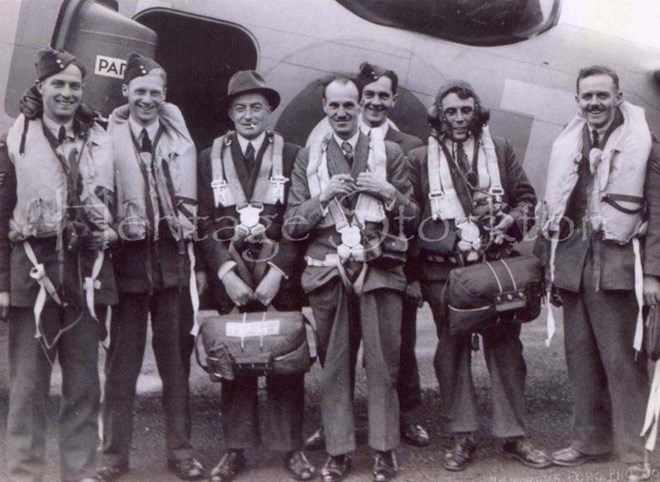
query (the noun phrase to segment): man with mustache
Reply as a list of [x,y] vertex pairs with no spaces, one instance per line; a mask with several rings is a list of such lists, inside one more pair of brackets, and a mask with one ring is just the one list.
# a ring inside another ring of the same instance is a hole
[[190,333],[193,323],[190,288],[192,239],[196,209],[196,150],[178,107],[166,102],[166,73],[154,60],[132,52],[127,59],[122,92],[128,103],[112,111],[108,130],[113,143],[115,161],[117,168],[119,233],[122,243],[115,257],[115,269],[120,297],[110,328],[111,341],[106,360],[106,379],[103,409],[103,430],[98,474],[105,480],[113,480],[127,473],[132,439],[134,404],[137,382],[143,359],[149,318],[153,333],[152,343],[159,373],[163,383],[162,401],[166,422],[166,453],[168,469],[183,480],[198,480],[204,476],[204,469],[194,457],[190,438],[189,375],[193,338]]
[[[425,301],[429,302],[437,329],[438,343],[434,361],[448,430],[452,436],[452,445],[445,455],[442,466],[449,471],[462,471],[473,461],[477,443],[476,433],[479,428],[477,399],[471,373],[471,361],[475,334],[451,335],[445,289],[451,269],[509,256],[515,242],[521,240],[529,228],[536,196],[508,141],[491,137],[487,123],[488,117],[474,88],[464,80],[448,81],[441,86],[429,111],[429,119],[435,131],[429,139],[428,147],[413,149],[409,157],[414,196],[422,211],[416,242],[419,269],[418,273]],[[504,323],[482,331],[483,351],[490,377],[493,410],[492,433],[502,441],[504,455],[529,467],[541,469],[551,465],[548,457],[527,439],[524,425],[526,368],[520,336],[521,324]]]
[[407,284],[402,265],[405,260],[405,247],[398,263],[388,255],[383,241],[387,236],[396,237],[401,226],[416,221],[417,207],[410,199],[411,192],[405,159],[399,146],[382,139],[369,138],[358,130],[359,88],[354,81],[345,77],[336,77],[324,87],[323,106],[333,131],[320,141],[300,151],[294,166],[284,233],[293,239],[306,243],[306,265],[302,277],[302,285],[308,296],[317,326],[320,358],[322,362],[321,387],[321,407],[328,457],[321,474],[324,482],[336,482],[343,479],[350,468],[351,454],[355,449],[353,409],[353,379],[358,347],[362,340],[368,382],[369,444],[375,451],[372,476],[377,481],[388,481],[396,475],[398,468],[394,452],[399,443],[399,409],[396,388],[400,349],[401,311],[402,296]]
[[[660,158],[648,126],[643,109],[623,100],[618,74],[606,67],[594,66],[580,70],[576,83],[578,112],[554,142],[549,165],[541,228],[543,236],[537,246],[545,248],[546,269],[553,287],[555,303],[564,303],[564,333],[568,373],[574,393],[574,439],[570,446],[552,453],[552,460],[558,465],[571,467],[604,458],[613,451],[615,440],[619,443],[621,459],[629,465],[626,475],[629,480],[646,480],[651,474],[641,436],[649,385],[645,353],[634,353],[641,349],[642,321],[641,304],[656,305],[660,295],[660,243]],[[648,221],[648,233],[644,239],[644,221]]]
[[[397,386],[400,408],[400,430],[402,440],[408,444],[421,447],[429,444],[428,433],[418,420],[422,399],[420,379],[415,351],[416,337],[416,322],[418,306],[421,302],[421,293],[419,283],[412,280],[416,277],[414,273],[416,269],[412,260],[408,260],[405,267],[406,277],[411,280],[403,300],[400,365]],[[368,136],[399,144],[404,154],[417,147],[423,146],[423,142],[419,138],[393,128],[388,121],[389,114],[396,104],[398,97],[398,77],[395,72],[364,61],[360,66],[357,81],[362,90],[360,102],[362,109],[359,121],[361,131]],[[320,429],[306,440],[306,448],[313,450],[321,449],[325,442],[322,430]]]
[[[299,146],[286,142],[278,133],[267,130],[269,118],[280,102],[280,94],[268,86],[260,74],[254,71],[239,71],[229,81],[228,94],[218,101],[219,110],[229,116],[236,130],[214,139],[212,147],[201,152],[199,167],[199,246],[208,276],[213,306],[223,315],[237,308],[241,312],[265,311],[271,303],[279,311],[301,311],[303,297],[300,286],[301,261],[296,244],[283,237],[282,225],[292,168]],[[210,482],[230,482],[245,468],[245,450],[262,445],[284,454],[284,466],[290,476],[297,480],[309,480],[315,476],[316,470],[303,453],[304,374],[266,375],[267,396],[266,411],[259,411],[258,376],[237,371],[233,381],[223,380],[221,405],[224,438],[228,450],[211,472]],[[268,430],[260,431],[260,419]]]
[[64,51],[47,48],[39,51],[36,64],[37,82],[21,99],[21,113],[0,144],[0,316],[8,324],[8,354],[10,373],[6,455],[9,481],[41,481],[46,471],[46,413],[52,368],[57,359],[62,370],[62,396],[59,423],[59,470],[62,481],[96,481],[94,462],[98,437],[98,417],[100,394],[98,367],[98,345],[106,334],[104,326],[107,307],[118,302],[112,267],[105,251],[117,238],[111,213],[114,185],[114,174],[111,142],[103,128],[94,121],[94,112],[82,104],[85,68],[74,56]]

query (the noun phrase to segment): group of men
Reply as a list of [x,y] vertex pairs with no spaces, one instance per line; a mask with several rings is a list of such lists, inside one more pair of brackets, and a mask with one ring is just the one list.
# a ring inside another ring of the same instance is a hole
[[[416,311],[423,301],[430,303],[439,341],[434,362],[443,403],[442,417],[453,440],[442,461],[448,471],[462,471],[473,461],[479,427],[476,396],[470,368],[474,337],[450,334],[445,286],[451,269],[508,256],[537,220],[540,234],[535,250],[545,263],[553,303],[563,303],[567,365],[575,400],[575,439],[568,448],[547,455],[525,437],[525,367],[519,324],[503,324],[480,333],[492,388],[493,434],[502,440],[504,455],[533,468],[576,466],[611,454],[617,439],[629,481],[651,477],[641,432],[648,388],[646,359],[637,339],[642,305],[660,302],[660,159],[642,109],[622,100],[617,73],[600,65],[581,70],[576,83],[579,111],[553,145],[544,200],[535,216],[536,194],[508,141],[491,137],[488,114],[474,88],[464,80],[442,84],[427,115],[433,132],[427,142],[399,131],[387,116],[397,101],[398,76],[392,71],[364,62],[355,77],[336,75],[324,83],[322,105],[327,119],[304,149],[266,129],[281,97],[256,71],[237,71],[217,107],[230,118],[235,129],[219,137],[198,156],[180,110],[166,100],[167,74],[154,60],[134,53],[128,56],[122,91],[127,103],[114,110],[105,130],[82,101],[85,67],[67,52],[44,48],[36,61],[38,81],[21,99],[21,113],[0,148],[0,316],[9,322],[10,392],[6,454],[11,480],[42,480],[45,470],[45,412],[52,364],[59,358],[63,377],[59,443],[61,479],[67,481],[115,480],[128,472],[137,381],[151,319],[154,353],[163,385],[167,465],[180,479],[229,482],[246,467],[245,451],[262,443],[283,453],[284,469],[296,480],[311,480],[317,472],[302,450],[324,447],[329,455],[319,474],[324,482],[338,482],[348,474],[356,447],[353,402],[358,349],[362,345],[367,384],[369,446],[374,450],[372,480],[389,481],[399,472],[395,451],[401,439],[415,446],[430,443],[417,413],[422,401],[415,351]],[[243,371],[221,385],[222,427],[227,450],[208,475],[192,453],[188,383],[198,291],[207,291],[218,313],[301,309],[306,297],[313,313],[321,367],[321,426],[305,444],[303,437],[304,374],[266,376],[267,412],[259,415],[258,375]],[[102,407],[97,366],[99,343],[110,336]],[[98,440],[98,413],[102,416],[102,437]]]

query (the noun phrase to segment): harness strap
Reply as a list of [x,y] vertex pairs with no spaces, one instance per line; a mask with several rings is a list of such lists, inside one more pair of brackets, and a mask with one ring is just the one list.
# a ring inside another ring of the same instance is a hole
[[40,287],[33,310],[35,317],[35,338],[41,338],[42,334],[40,324],[40,318],[48,296],[49,296],[59,305],[64,306],[60,298],[54,285],[47,275],[43,264],[38,262],[36,255],[28,241],[24,241],[23,246],[26,254],[33,267],[30,271],[30,277],[36,281]]
[[192,242],[189,242],[187,248],[190,265],[190,278],[189,282],[190,286],[189,290],[190,294],[193,311],[193,327],[190,334],[196,337],[198,334],[200,329],[200,325],[198,321],[199,305],[200,307],[199,293],[197,287],[195,273],[195,256]]
[[[556,331],[556,321],[552,309],[553,308],[552,303],[547,302],[547,337],[545,342],[548,347]],[[549,266],[550,283],[549,287],[551,288],[554,282],[555,274],[555,265],[556,251],[558,244],[558,239],[556,236],[551,238],[551,242]],[[547,297],[548,301],[550,297],[548,293]]]
[[634,287],[635,295],[638,305],[638,311],[636,321],[636,327],[633,344],[634,349],[638,354],[641,350],[642,346],[644,327],[642,310],[644,305],[643,298],[643,271],[641,257],[640,243],[638,238],[633,238],[632,243],[634,254],[634,276],[635,282]]
[[101,283],[98,278],[103,265],[105,252],[101,249],[97,254],[93,264],[91,276],[84,278],[83,286],[85,293],[86,303],[89,311],[93,318],[98,321],[98,319],[95,310],[95,290],[100,289]]
[[361,270],[355,282],[352,283],[343,265],[340,255],[336,253],[328,253],[323,260],[320,260],[309,256],[305,256],[305,260],[308,266],[313,267],[333,267],[338,270],[342,284],[347,292],[352,292],[358,296],[362,294],[363,290],[364,281],[366,277],[367,268],[367,264],[363,263]]
[[[645,448],[651,452],[655,449],[658,433],[658,425],[660,422],[660,363],[655,361],[654,373],[646,411],[644,424],[640,435],[646,438]],[[658,316],[657,312],[654,316]]]

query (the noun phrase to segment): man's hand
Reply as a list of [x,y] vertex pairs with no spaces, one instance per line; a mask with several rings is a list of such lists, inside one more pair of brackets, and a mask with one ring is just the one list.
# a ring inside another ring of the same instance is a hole
[[350,174],[337,174],[332,176],[329,182],[320,194],[320,201],[324,203],[329,201],[336,196],[343,197],[355,191],[356,187],[352,177]]
[[107,227],[103,230],[92,231],[88,244],[88,248],[100,251],[107,249],[118,241],[118,235],[116,231],[110,227]]
[[405,296],[410,300],[414,302],[419,308],[423,307],[424,301],[422,296],[421,287],[419,281],[415,281],[408,284],[406,289]]
[[5,322],[7,321],[9,309],[10,301],[10,294],[8,291],[0,292],[0,321]]
[[490,232],[491,238],[494,244],[501,244],[507,241],[514,241],[514,239],[506,234],[509,229],[515,222],[514,218],[508,214],[503,213],[501,219],[496,225],[491,228],[487,226],[483,228]]
[[272,301],[280,289],[281,281],[283,277],[281,272],[271,267],[259,284],[255,292],[255,299],[265,306],[268,306]]
[[207,287],[207,276],[205,271],[196,271],[195,273],[195,277],[198,294],[200,297],[203,294]]
[[241,307],[248,303],[255,298],[252,289],[233,271],[228,272],[222,280],[222,282],[229,297],[236,306]]
[[660,302],[660,281],[657,277],[650,275],[645,275],[643,279],[643,294],[644,304],[648,306],[654,306]]
[[372,172],[363,172],[358,175],[356,184],[358,188],[371,195],[379,198],[384,201],[388,201],[392,199],[396,193],[396,188],[385,180],[378,179]]

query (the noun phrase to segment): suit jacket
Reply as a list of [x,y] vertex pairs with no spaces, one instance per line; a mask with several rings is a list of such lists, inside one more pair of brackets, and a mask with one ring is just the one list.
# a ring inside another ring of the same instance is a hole
[[[572,220],[577,228],[559,242],[555,254],[555,274],[553,284],[558,288],[578,292],[582,289],[625,290],[634,289],[634,254],[632,243],[622,245],[612,242],[604,242],[598,233],[594,234],[585,232],[581,226],[581,221]],[[655,139],[648,162],[645,192],[648,214],[648,228],[646,237],[642,238],[643,254],[643,273],[660,277],[660,149]],[[586,197],[577,195],[577,191],[582,185],[580,179],[567,205],[567,218],[573,213],[584,214],[584,209],[570,204],[577,202],[584,203],[591,192],[587,192]],[[541,236],[535,246],[535,253],[549,266],[550,250],[550,242]],[[547,278],[550,270],[546,270]]]
[[[318,226],[325,215],[318,195],[311,197],[307,180],[307,169],[311,147],[306,147],[299,152],[293,169],[291,190],[289,194],[285,230],[290,237],[307,243],[306,255],[316,259],[324,259],[327,254],[336,253],[336,246],[342,243],[334,225],[325,228]],[[392,142],[385,141],[387,164],[387,181],[397,189],[391,209],[387,214],[390,226],[398,226],[402,215],[405,224],[415,224],[419,210],[411,197],[412,187],[409,181],[406,160],[400,147]],[[330,176],[341,173],[350,173],[354,178],[366,170],[367,164],[369,139],[360,132],[354,154],[353,164],[349,166],[343,155],[340,147],[333,137],[328,145],[327,154],[328,169]],[[401,291],[405,289],[407,283],[401,266],[386,271],[369,266],[363,287],[365,292],[381,288],[388,288]],[[322,286],[339,274],[336,268],[324,268],[317,267],[304,269],[302,284],[305,291],[310,292]]]
[[[429,197],[430,188],[428,174],[428,148],[424,146],[408,152],[411,182],[413,186],[414,198],[421,208],[421,221],[417,231],[417,238],[414,244],[415,253],[418,257],[420,281],[441,281],[446,279],[450,271],[454,266],[448,263],[429,262],[425,258],[429,255],[449,256],[456,254],[458,234],[454,221],[445,222],[441,220],[433,221]],[[535,193],[521,165],[517,162],[513,149],[506,139],[493,138],[495,147],[502,185],[504,192],[503,198],[508,214],[512,216],[515,222],[508,231],[508,235],[520,240],[533,223],[533,209],[536,202]],[[464,182],[453,163],[449,162],[452,180],[466,215],[472,210],[471,200]]]
[[[198,166],[198,190],[199,214],[197,247],[200,255],[200,265],[208,274],[213,305],[225,308],[233,304],[227,295],[222,284],[217,278],[217,274],[222,264],[232,259],[228,249],[236,225],[240,224],[238,213],[235,206],[228,207],[216,206],[211,185],[213,178],[211,159],[211,148],[207,148],[200,155]],[[288,297],[297,298],[299,289],[299,279],[302,268],[301,253],[298,248],[298,243],[293,243],[282,237],[283,218],[286,207],[286,203],[275,205],[265,205],[261,215],[261,222],[267,227],[266,236],[271,240],[279,242],[278,248],[273,258],[267,261],[285,274],[287,278],[282,284],[280,291],[286,291]],[[238,177],[248,198],[253,194],[260,166],[268,144],[265,140],[256,156],[251,175],[247,167],[235,133],[232,133],[230,149]],[[300,146],[285,142],[283,148],[283,175],[290,179],[294,162]],[[291,182],[285,183],[285,200],[289,192]]]
[[9,240],[9,224],[16,201],[16,177],[14,168],[10,160],[7,148],[6,139],[6,134],[0,138],[0,292],[7,292],[10,288],[10,254],[11,248]]
[[420,147],[424,145],[423,141],[419,138],[413,135],[408,134],[389,127],[385,136],[385,140],[398,144],[401,148],[401,149],[405,155],[413,149]]

